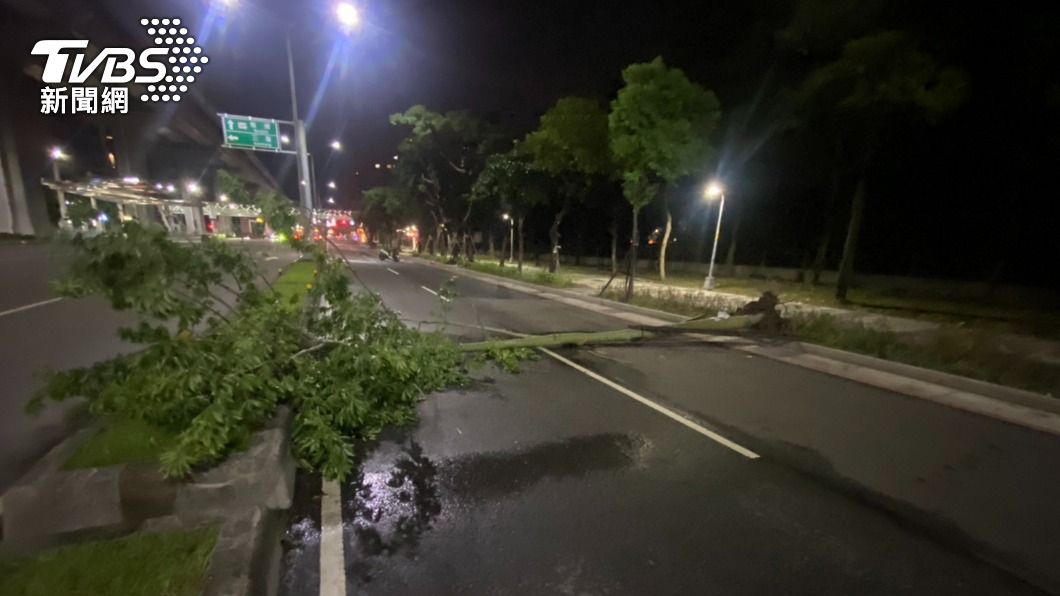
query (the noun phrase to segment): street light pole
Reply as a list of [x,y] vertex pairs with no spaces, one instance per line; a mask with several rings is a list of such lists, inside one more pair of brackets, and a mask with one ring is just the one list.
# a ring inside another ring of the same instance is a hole
[[[66,201],[64,192],[57,185],[56,193],[58,201],[60,217],[59,222],[59,228],[62,229],[70,226]],[[52,163],[53,180],[57,183],[61,182],[59,161],[65,157],[60,148],[54,147],[49,152]]]
[[714,182],[708,186],[706,193],[707,198],[720,197],[719,211],[710,262],[708,270],[708,274],[704,282],[704,289],[709,290],[713,290],[715,286],[715,279],[713,273],[720,234],[720,230],[725,204],[725,193],[723,188],[718,183]]
[[312,209],[311,194],[309,186],[309,170],[304,123],[299,119],[295,78],[290,35],[289,29],[286,34],[286,45],[288,64],[291,100],[292,106],[292,118],[294,122],[297,166],[298,170],[300,201],[303,209],[307,212]]
[[502,214],[502,219],[509,222],[510,232],[510,238],[509,243],[510,251],[509,262],[514,262],[514,219],[508,213]]
[[320,203],[317,199],[318,195],[315,179],[315,161],[312,154],[308,154],[309,161],[310,181],[309,185],[311,189],[310,196],[310,209],[314,209]]
[[[60,220],[59,227],[63,228],[67,226],[69,222],[65,197],[65,193],[61,189],[57,189],[57,193],[60,215]],[[61,182],[58,159],[52,159],[52,166],[53,178],[56,183]]]

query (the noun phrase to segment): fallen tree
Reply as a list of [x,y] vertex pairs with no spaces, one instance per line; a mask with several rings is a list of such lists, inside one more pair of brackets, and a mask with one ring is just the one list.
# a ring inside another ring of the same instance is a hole
[[752,328],[763,320],[762,314],[732,316],[727,318],[708,318],[692,319],[671,325],[633,328],[596,332],[577,332],[530,335],[508,339],[498,339],[460,344],[460,350],[467,352],[486,352],[494,350],[525,348],[539,348],[626,343],[678,333],[699,332],[733,332]]
[[68,274],[57,286],[61,296],[101,296],[116,309],[138,314],[138,325],[120,330],[121,337],[140,349],[82,368],[48,374],[44,385],[28,407],[40,410],[46,400],[86,399],[93,414],[101,417],[142,421],[173,433],[177,440],[159,456],[162,471],[169,477],[185,477],[192,469],[217,463],[240,446],[284,404],[293,408],[292,446],[302,466],[340,480],[353,471],[355,442],[372,438],[385,427],[413,421],[416,405],[425,393],[466,383],[466,359],[451,340],[438,333],[422,333],[408,327],[371,292],[353,293],[343,263],[312,245],[300,245],[314,270],[289,293],[263,282],[253,257],[231,243],[206,238],[200,243],[175,243],[162,231],[128,223],[93,238],[74,238],[75,257]]

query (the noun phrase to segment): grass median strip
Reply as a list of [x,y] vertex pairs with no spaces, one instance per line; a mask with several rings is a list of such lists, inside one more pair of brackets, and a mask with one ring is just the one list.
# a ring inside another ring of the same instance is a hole
[[1060,367],[1032,359],[1007,350],[999,341],[996,334],[982,331],[945,328],[934,331],[911,334],[902,334],[842,324],[827,316],[805,316],[792,318],[790,334],[801,340],[830,347],[1018,388],[1053,396],[1060,395]]
[[0,594],[28,596],[196,596],[201,593],[205,574],[217,537],[217,529],[209,528],[186,532],[144,533],[113,540],[87,543],[49,550],[31,557],[0,560]]
[[293,301],[295,297],[304,295],[315,280],[316,268],[314,262],[304,261],[297,261],[286,268],[274,284],[274,288],[282,295],[285,301]]
[[143,421],[112,418],[106,421],[102,429],[77,450],[63,466],[67,470],[106,466],[129,463],[157,462],[161,453],[175,444],[176,434]]

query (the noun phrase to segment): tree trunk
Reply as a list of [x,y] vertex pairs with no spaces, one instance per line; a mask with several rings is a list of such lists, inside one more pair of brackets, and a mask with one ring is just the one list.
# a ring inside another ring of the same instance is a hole
[[566,211],[566,207],[557,212],[549,232],[551,244],[551,252],[548,270],[551,273],[557,273],[559,269],[559,247],[560,233],[559,228]]
[[811,275],[808,280],[813,286],[819,283],[821,275],[826,263],[832,237],[833,217],[830,211],[826,218],[826,228],[823,234],[814,259],[811,265]]
[[665,282],[666,278],[666,258],[670,236],[672,231],[672,215],[669,207],[669,203],[668,199],[664,199],[664,205],[666,220],[664,231],[659,251],[659,260],[658,264],[660,280]]
[[499,266],[504,267],[509,250],[509,234],[506,233],[503,235],[501,249],[499,254],[498,261]]
[[[840,189],[841,179],[840,172],[837,167],[833,174],[826,214],[825,224],[820,243],[811,266],[811,276],[809,280],[813,285],[817,285],[826,263],[835,225],[835,205]],[[837,153],[837,160],[840,158]]]
[[435,247],[443,257],[446,257],[448,253],[448,249],[447,242],[445,242],[445,233],[443,225],[440,221],[436,223],[435,238]]
[[523,227],[524,219],[521,215],[517,220],[518,246],[518,258],[517,271],[520,275],[522,274],[524,254],[524,240]]
[[727,275],[729,277],[735,277],[735,254],[738,236],[742,220],[741,212],[738,212],[731,235],[726,257],[725,264]]
[[842,302],[847,301],[847,295],[854,269],[854,262],[864,214],[866,196],[866,181],[864,173],[857,185],[851,208],[850,218],[841,261],[838,274],[835,297]]
[[624,301],[629,302],[633,295],[635,287],[635,282],[637,262],[637,251],[639,243],[638,217],[639,213],[639,207],[633,207],[632,212],[632,225],[630,241],[630,249],[629,253],[630,259],[627,265],[628,267]]
[[616,275],[618,271],[617,255],[618,245],[618,227],[617,212],[613,214],[609,230],[611,238],[611,251],[610,255],[611,259],[611,274]]
[[488,235],[488,254],[491,259],[495,257],[496,253],[495,252],[494,236],[490,228]]

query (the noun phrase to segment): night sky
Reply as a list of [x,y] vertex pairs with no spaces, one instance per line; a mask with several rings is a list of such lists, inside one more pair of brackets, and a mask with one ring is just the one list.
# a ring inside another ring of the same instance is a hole
[[[328,0],[239,0],[227,14],[203,0],[106,0],[83,5],[110,12],[136,36],[140,16],[180,16],[198,35],[212,61],[196,88],[217,111],[289,119],[290,111],[283,35],[289,27],[295,47],[300,109],[310,126],[310,150],[317,155],[318,180],[336,179],[340,205],[356,207],[359,190],[386,182],[371,166],[393,156],[402,132],[388,125],[387,116],[420,102],[435,110],[469,109],[518,136],[531,129],[542,112],[563,95],[583,95],[609,102],[619,87],[622,67],[659,56],[718,94],[726,117],[715,141],[722,161],[704,166],[704,177],[721,173],[730,188],[733,218],[743,218],[737,261],[794,266],[804,263],[820,237],[830,163],[808,148],[807,137],[781,131],[761,107],[785,86],[794,84],[813,66],[777,43],[777,33],[789,20],[789,2],[762,0],[694,2],[363,0],[364,28],[347,38],[336,29]],[[1060,12],[1056,3],[1013,2],[986,4],[899,1],[887,2],[874,26],[906,30],[924,50],[968,73],[971,92],[966,104],[940,125],[894,130],[873,171],[858,269],[888,273],[988,278],[1055,286],[1058,237],[1054,203],[1060,162]],[[699,236],[706,213],[692,195],[678,210],[678,234]],[[839,200],[832,267],[841,247],[848,195]],[[327,143],[338,136],[347,151],[330,159]],[[283,171],[283,159],[265,158],[275,172]],[[658,224],[658,213],[648,210],[649,228]],[[292,167],[285,181],[293,194]]]
[[[387,124],[387,116],[420,102],[435,110],[470,109],[519,134],[531,129],[541,113],[562,95],[586,95],[607,102],[619,87],[621,69],[632,62],[649,60],[659,55],[701,77],[721,81],[736,94],[755,85],[765,72],[735,75],[730,57],[756,42],[758,57],[771,42],[772,25],[782,21],[787,9],[774,2],[656,3],[576,2],[376,0],[362,4],[366,26],[346,39],[332,26],[329,2],[290,2],[260,0],[251,4],[245,1],[224,16],[217,10],[207,37],[200,33],[214,62],[198,87],[219,110],[289,119],[290,110],[283,38],[285,26],[292,27],[301,113],[309,120],[312,152],[325,156],[328,140],[340,135],[354,159],[333,161],[334,175],[342,179],[345,168],[371,169],[371,165],[392,155],[402,133]],[[202,3],[151,3],[147,5],[172,6],[190,22],[204,23],[209,13]],[[310,108],[333,54],[335,58],[326,92],[311,115]]]

